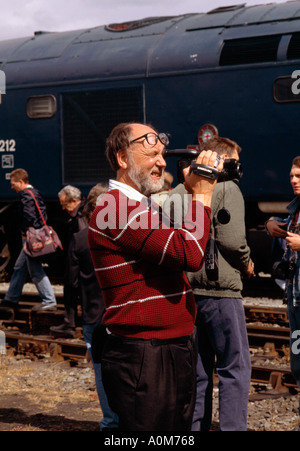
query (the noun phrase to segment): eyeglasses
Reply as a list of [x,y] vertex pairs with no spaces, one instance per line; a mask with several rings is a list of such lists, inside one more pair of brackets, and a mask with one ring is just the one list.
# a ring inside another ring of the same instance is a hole
[[140,140],[144,139],[143,144],[145,148],[151,148],[155,146],[157,144],[158,140],[166,147],[169,143],[169,138],[167,134],[163,133],[156,134],[154,133],[148,133],[146,134],[141,136],[129,142],[131,143],[129,144],[137,142]]

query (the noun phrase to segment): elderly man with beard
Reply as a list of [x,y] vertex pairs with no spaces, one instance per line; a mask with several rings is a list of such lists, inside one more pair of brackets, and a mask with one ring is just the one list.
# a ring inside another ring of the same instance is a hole
[[[163,185],[166,163],[162,154],[169,141],[167,134],[157,132],[152,126],[137,123],[121,124],[114,128],[107,141],[106,156],[117,175],[116,180],[110,180],[109,191],[100,200],[90,222],[89,241],[94,266],[102,290],[106,312],[103,318],[103,323],[109,334],[102,353],[102,369],[103,381],[111,408],[118,414],[120,429],[128,431],[190,431],[195,399],[195,355],[193,334],[196,312],[194,296],[184,271],[198,271],[203,263],[204,252],[210,231],[211,199],[217,181],[198,176],[185,169],[185,185],[192,198],[188,212],[181,225],[177,226],[164,216],[159,206],[150,200],[149,196],[160,191]],[[217,159],[217,153],[207,151],[200,154],[196,162],[213,167]],[[217,169],[222,170],[224,162],[220,161]]]

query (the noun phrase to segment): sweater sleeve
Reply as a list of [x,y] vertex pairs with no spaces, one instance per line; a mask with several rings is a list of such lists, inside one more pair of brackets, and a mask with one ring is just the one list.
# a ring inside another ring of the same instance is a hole
[[[229,261],[232,266],[241,271],[247,266],[250,258],[250,249],[247,243],[245,225],[245,211],[244,200],[241,192],[237,185],[233,182],[229,182],[226,187],[224,200],[223,195],[221,190],[219,194],[223,197],[219,203],[216,198],[215,204],[219,206],[214,213],[214,229],[215,237],[219,250],[227,261]],[[218,210],[224,206],[230,211],[231,218],[228,224],[224,225],[219,223],[217,217]]]
[[170,218],[163,214],[160,207],[137,202],[133,204],[126,196],[110,192],[103,197],[92,218],[90,226],[90,236],[92,233],[91,247],[101,245],[102,239],[108,239],[112,245],[121,248],[123,252],[134,257],[147,260],[157,265],[175,270],[196,272],[201,268],[204,260],[204,253],[209,235],[211,210],[204,207],[202,203],[197,201],[192,202],[182,224],[175,225]]

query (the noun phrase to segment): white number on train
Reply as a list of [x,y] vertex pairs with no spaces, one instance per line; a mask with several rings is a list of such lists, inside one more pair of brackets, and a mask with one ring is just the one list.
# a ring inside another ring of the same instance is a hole
[[16,141],[13,139],[8,139],[6,140],[0,140],[0,152],[15,152],[16,150]]

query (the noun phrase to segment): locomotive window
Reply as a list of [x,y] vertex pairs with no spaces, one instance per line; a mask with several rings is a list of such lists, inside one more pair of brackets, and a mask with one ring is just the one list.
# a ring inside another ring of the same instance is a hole
[[281,35],[274,35],[270,36],[263,36],[251,38],[246,38],[234,40],[229,40],[224,42],[224,46],[221,54],[220,61],[220,66],[230,65],[247,64],[267,62],[276,61],[278,48],[281,37]]
[[26,112],[28,117],[32,119],[46,118],[50,118],[54,116],[57,110],[57,106],[56,99],[53,95],[46,95],[44,96],[38,96],[30,97],[27,102],[26,107]]
[[287,59],[300,59],[300,33],[296,33],[294,34],[293,34],[290,42],[287,54]]
[[67,93],[63,95],[63,166],[64,170],[63,179],[65,184],[89,185],[100,182],[106,182],[115,175],[106,159],[105,153],[106,139],[115,125],[122,122],[144,122],[143,87],[132,88],[114,89],[73,93]]
[[275,80],[273,84],[273,96],[274,100],[278,103],[300,102],[300,90],[299,88],[300,84],[299,79],[288,76],[286,77],[281,77]]

